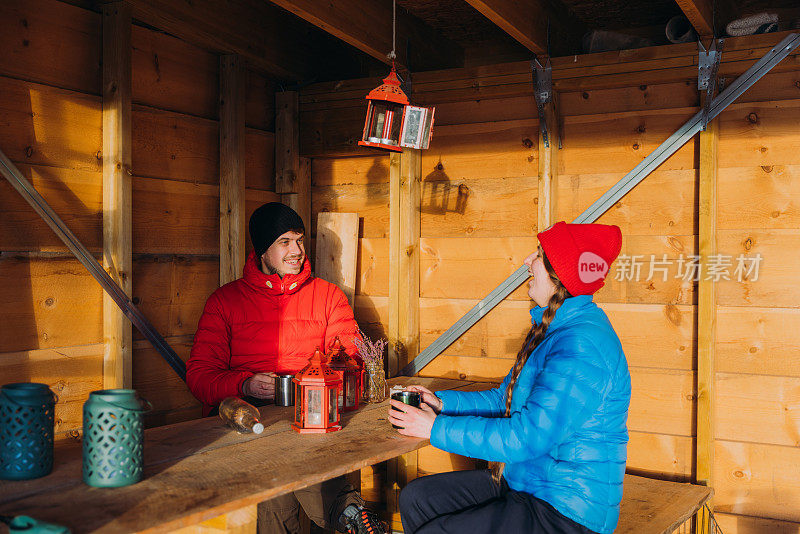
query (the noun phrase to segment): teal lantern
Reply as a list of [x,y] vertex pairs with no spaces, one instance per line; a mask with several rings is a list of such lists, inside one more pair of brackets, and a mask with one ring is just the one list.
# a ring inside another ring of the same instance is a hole
[[83,407],[83,479],[86,484],[97,487],[120,487],[136,483],[142,478],[143,464],[143,415],[152,406],[146,401],[137,396],[134,389],[110,389],[92,392]]
[[46,384],[34,383],[13,383],[0,386],[0,479],[15,480],[33,479],[49,474],[53,467],[53,445],[55,396]]

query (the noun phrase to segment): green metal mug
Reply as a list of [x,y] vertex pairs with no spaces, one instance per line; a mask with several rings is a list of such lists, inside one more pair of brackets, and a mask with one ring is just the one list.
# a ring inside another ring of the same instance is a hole
[[38,478],[49,474],[53,467],[53,445],[55,396],[46,384],[36,383],[12,383],[0,386],[0,479],[15,480],[22,480]]
[[110,389],[92,392],[83,407],[83,479],[86,484],[96,487],[119,487],[133,484],[141,480],[143,468],[143,414],[152,408],[149,402],[137,396],[136,391],[131,389]]

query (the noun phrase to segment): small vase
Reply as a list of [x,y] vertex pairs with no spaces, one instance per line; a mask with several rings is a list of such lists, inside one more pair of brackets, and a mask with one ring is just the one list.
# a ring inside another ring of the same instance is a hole
[[377,363],[365,364],[364,371],[364,385],[362,393],[362,399],[364,402],[377,403],[383,402],[388,396],[385,372],[381,361]]

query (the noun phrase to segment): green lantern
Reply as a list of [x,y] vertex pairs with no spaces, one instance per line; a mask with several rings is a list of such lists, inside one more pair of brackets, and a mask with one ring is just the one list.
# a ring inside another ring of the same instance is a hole
[[46,384],[34,383],[13,383],[4,385],[0,389],[0,479],[15,480],[33,479],[47,475],[52,471],[53,461],[54,410],[55,396]]
[[86,484],[97,487],[119,487],[133,484],[141,480],[143,467],[143,414],[151,408],[150,404],[136,395],[135,389],[110,389],[92,392],[83,407],[83,479]]

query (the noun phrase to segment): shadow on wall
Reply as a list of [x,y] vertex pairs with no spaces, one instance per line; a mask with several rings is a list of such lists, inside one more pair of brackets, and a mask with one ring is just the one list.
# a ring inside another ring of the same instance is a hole
[[444,215],[448,213],[465,214],[470,193],[469,187],[462,183],[456,187],[451,182],[450,178],[446,173],[441,159],[431,172],[423,178],[421,197],[421,209],[422,213],[438,215]]

